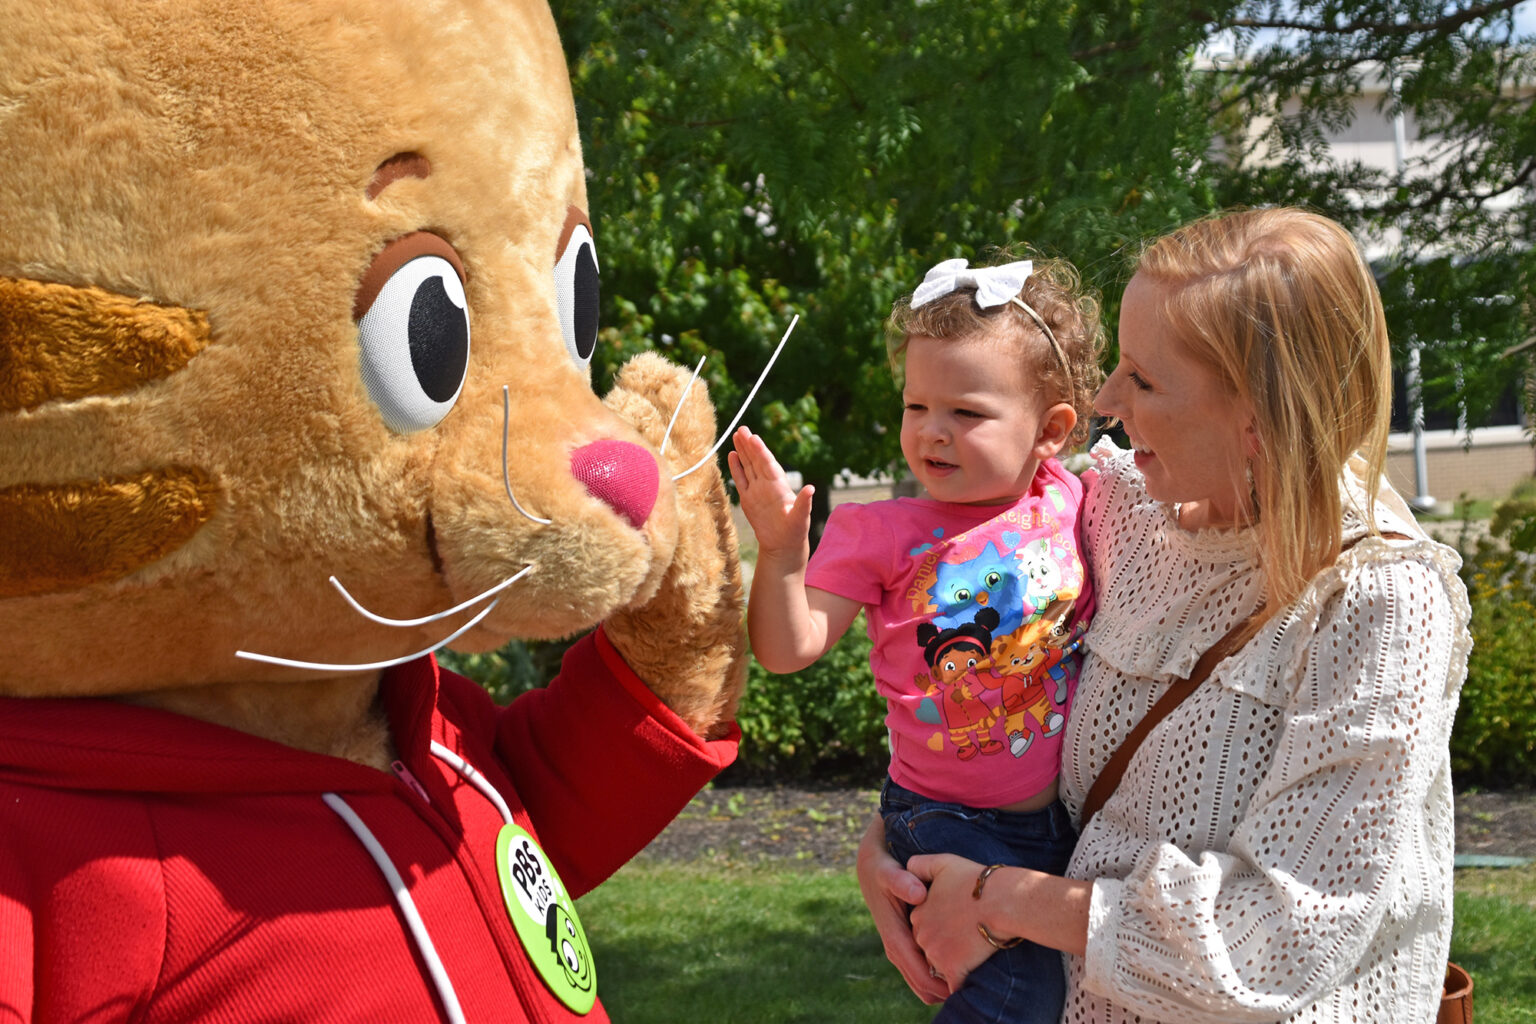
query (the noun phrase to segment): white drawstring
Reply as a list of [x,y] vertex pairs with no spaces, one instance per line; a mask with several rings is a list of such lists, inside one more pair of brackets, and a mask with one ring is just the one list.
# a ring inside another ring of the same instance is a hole
[[[400,909],[409,931],[423,957],[449,1020],[453,1024],[464,1024],[465,1020],[454,989],[423,921],[403,880],[381,844],[361,819],[339,795],[327,792],[321,798],[348,826],[369,853],[384,876]],[[432,754],[448,764],[495,805],[506,824],[513,824],[513,815],[503,797],[475,768],[448,747],[435,740],[430,744]]]
[[467,1024],[454,989],[423,921],[402,878],[392,863],[383,847],[361,819],[338,794],[329,792],[322,795],[323,800],[348,826],[369,853],[387,881],[417,947],[428,967],[428,971],[450,1024]]
[[506,824],[513,824],[512,813],[502,797],[481,774],[457,754],[436,740],[431,742],[431,752],[452,767],[467,781],[476,788],[496,806]]

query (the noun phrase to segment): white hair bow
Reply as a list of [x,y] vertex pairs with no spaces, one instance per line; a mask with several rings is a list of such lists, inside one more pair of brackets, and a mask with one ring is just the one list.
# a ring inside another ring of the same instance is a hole
[[975,288],[975,301],[980,308],[987,309],[1010,303],[1025,313],[1040,329],[1049,343],[1060,365],[1070,395],[1076,395],[1071,364],[1054,333],[1041,315],[1019,295],[1033,270],[1031,261],[1019,261],[992,267],[969,267],[963,257],[942,261],[929,270],[909,301],[909,307],[914,310],[962,288]]
[[969,267],[965,258],[955,258],[941,262],[930,269],[910,299],[910,308],[915,309],[962,288],[975,288],[977,305],[985,310],[1008,302],[1017,296],[1032,273],[1032,261],[1019,261],[992,267]]

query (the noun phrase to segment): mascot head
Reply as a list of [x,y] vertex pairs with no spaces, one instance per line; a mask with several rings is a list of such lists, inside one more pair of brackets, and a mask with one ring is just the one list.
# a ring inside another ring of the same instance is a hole
[[[542,0],[447,0],[395,5],[329,0],[233,4],[200,0],[9,1],[0,38],[0,693],[17,696],[134,694],[230,684],[263,686],[332,678],[319,670],[243,659],[242,651],[325,665],[366,666],[427,647],[496,602],[457,645],[569,634],[658,593],[675,558],[684,501],[656,444],[680,390],[659,359],[632,368],[631,388],[603,402],[590,386],[599,272],[568,77],[550,13]],[[692,394],[671,437],[681,465],[707,447],[714,424],[706,399]],[[425,622],[517,577],[461,614]]]

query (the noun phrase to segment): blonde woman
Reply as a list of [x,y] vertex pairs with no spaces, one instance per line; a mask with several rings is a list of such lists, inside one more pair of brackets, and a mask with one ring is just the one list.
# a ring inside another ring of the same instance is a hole
[[[992,941],[1018,937],[1069,953],[1065,1022],[1433,1021],[1451,934],[1452,804],[1447,744],[1471,641],[1456,553],[1427,539],[1382,477],[1390,401],[1390,358],[1379,293],[1351,237],[1333,221],[1296,209],[1263,209],[1194,222],[1147,248],[1124,295],[1119,327],[1120,361],[1095,400],[1098,411],[1123,423],[1133,450],[1101,442],[1084,514],[1085,545],[1100,601],[1063,750],[1062,795],[1082,834],[1065,878],[938,855],[913,859],[904,871],[884,853],[877,821],[860,849],[859,880],[891,959],[924,1001],[940,1000],[992,951]],[[1117,785],[1094,784],[1141,719],[1156,722],[1130,751]],[[1161,697],[1192,673],[1197,681],[1180,703],[1149,713]],[[1102,805],[1084,822],[1090,790]]]

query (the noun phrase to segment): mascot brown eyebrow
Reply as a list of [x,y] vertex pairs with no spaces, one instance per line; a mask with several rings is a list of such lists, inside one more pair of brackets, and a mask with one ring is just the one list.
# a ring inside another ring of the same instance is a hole
[[[686,476],[714,442],[714,410],[685,372],[655,356],[635,360],[604,400],[591,389],[598,273],[570,86],[552,18],[542,0],[364,3],[345,0],[0,0],[0,1021],[489,1021],[605,1019],[574,900],[637,852],[735,752],[734,710],[744,671],[739,576],[725,493],[713,462]],[[456,647],[571,634],[593,626],[550,685],[502,708],[422,653],[467,626]]]

